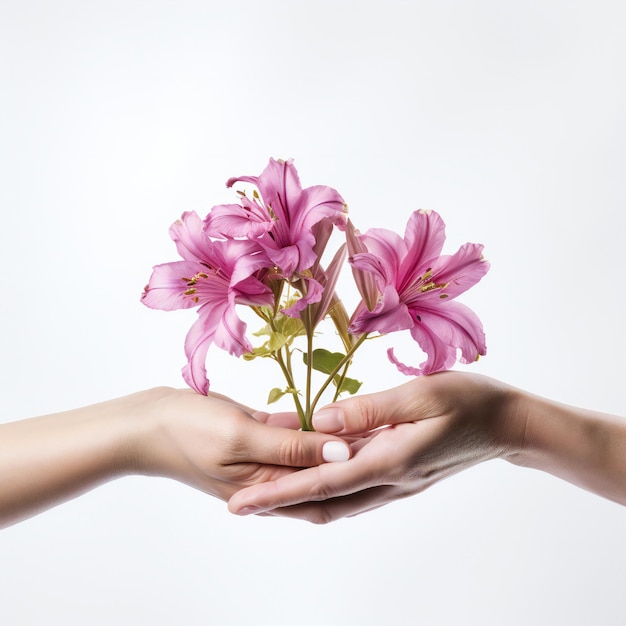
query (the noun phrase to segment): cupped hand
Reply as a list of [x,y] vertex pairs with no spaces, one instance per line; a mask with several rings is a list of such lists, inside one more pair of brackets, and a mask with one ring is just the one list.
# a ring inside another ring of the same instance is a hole
[[239,514],[271,512],[279,507],[284,514],[318,523],[323,523],[359,514],[422,491],[436,482],[482,461],[516,453],[522,444],[524,429],[524,416],[516,408],[516,390],[488,377],[454,372],[446,372],[416,379],[388,391],[355,397],[335,403],[319,411],[313,420],[316,430],[341,436],[351,442],[352,458],[345,463],[327,464],[280,476],[275,480],[242,489],[229,500],[229,510]]
[[132,455],[135,466],[134,471],[176,479],[217,497],[226,500],[243,487],[284,477],[302,468],[330,461],[347,459],[350,453],[349,449],[341,439],[333,435],[298,431],[298,419],[284,414],[275,416],[262,412],[256,412],[246,406],[216,394],[202,396],[190,390],[159,388],[128,397],[134,400],[134,412],[143,424],[135,438]]

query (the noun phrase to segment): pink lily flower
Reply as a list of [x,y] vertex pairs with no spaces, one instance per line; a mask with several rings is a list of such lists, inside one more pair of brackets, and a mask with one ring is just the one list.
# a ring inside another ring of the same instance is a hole
[[383,334],[394,331],[408,329],[428,357],[418,368],[403,364],[396,358],[392,349],[388,349],[388,358],[406,375],[424,375],[448,369],[455,363],[459,349],[461,363],[475,362],[480,355],[486,354],[485,338],[481,322],[469,308],[453,300],[480,280],[489,269],[489,263],[482,258],[483,245],[466,243],[452,256],[440,256],[445,238],[445,224],[436,212],[416,211],[409,217],[404,238],[386,229],[372,229],[362,236],[349,229],[348,244],[351,264],[363,301],[357,308],[351,320],[350,333],[357,334],[376,332]]
[[280,274],[290,281],[304,280],[306,286],[301,301],[284,312],[293,316],[298,315],[307,304],[319,301],[323,289],[311,277],[310,269],[315,265],[322,252],[317,244],[315,227],[324,220],[343,228],[345,224],[346,207],[344,201],[337,191],[327,186],[314,186],[303,189],[293,162],[270,159],[269,164],[259,176],[244,176],[232,178],[227,181],[228,188],[239,182],[248,182],[258,187],[251,198],[240,192],[241,203],[214,206],[205,220],[206,231],[210,236],[233,238],[244,237],[256,240]]
[[254,349],[245,334],[247,325],[237,316],[235,305],[240,304],[255,306],[273,305],[272,291],[256,277],[255,273],[267,266],[268,260],[255,242],[248,240],[211,240],[203,230],[202,221],[195,212],[186,212],[170,229],[170,234],[183,260],[155,266],[149,282],[142,296],[142,303],[151,308],[166,310],[197,307],[199,318],[192,326],[185,340],[185,352],[188,362],[183,369],[183,376],[188,385],[199,393],[207,395],[209,387],[205,364],[208,349],[212,343],[237,356]]

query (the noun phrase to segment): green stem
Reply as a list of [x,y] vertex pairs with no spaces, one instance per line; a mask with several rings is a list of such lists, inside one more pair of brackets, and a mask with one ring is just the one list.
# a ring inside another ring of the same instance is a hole
[[306,374],[306,410],[305,415],[306,427],[303,426],[303,430],[313,430],[312,425],[311,391],[312,379],[312,365],[313,359],[312,355],[313,349],[313,330],[311,329],[310,308],[307,306],[306,313],[309,324],[305,324],[307,331],[307,351]]
[[[286,362],[283,358],[281,349],[274,353],[275,355],[275,359],[281,368],[287,382],[288,388],[293,390],[292,394],[300,422],[303,430],[306,430],[307,421],[305,413],[297,394],[295,383],[292,372],[291,361],[291,353],[288,347],[285,344],[284,348],[286,356]],[[278,332],[275,323],[275,316],[268,318],[267,320],[273,332]]]
[[339,380],[337,383],[335,393],[333,398],[333,402],[337,401],[339,396],[349,368],[351,361],[346,361],[343,371],[340,376]]
[[291,359],[289,350],[285,348],[287,355],[287,363],[285,363],[281,351],[275,352],[275,358],[282,370],[289,388],[295,390],[292,394],[300,422],[303,430],[307,430],[307,422],[304,410],[297,395],[296,389],[291,371]]
[[311,417],[323,393],[343,366],[349,363],[353,355],[366,339],[368,334],[363,334],[347,352],[343,359],[341,360],[330,374],[325,382],[321,387],[310,405]]

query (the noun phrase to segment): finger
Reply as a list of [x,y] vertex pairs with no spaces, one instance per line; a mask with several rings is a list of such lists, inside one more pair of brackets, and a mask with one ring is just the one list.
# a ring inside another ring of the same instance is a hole
[[[300,420],[296,412],[281,412],[279,413],[265,413],[260,421],[272,426],[278,426],[298,430],[301,426]],[[255,419],[258,419],[256,415],[254,415]]]
[[321,501],[348,495],[373,486],[372,473],[368,463],[361,463],[356,457],[344,463],[330,463],[292,473],[276,480],[251,486],[238,491],[229,501],[229,509],[232,513],[245,515],[252,513],[259,513],[312,501]]
[[238,436],[244,457],[241,461],[302,468],[331,462],[344,461],[348,460],[351,455],[350,447],[341,439],[327,434],[294,430],[289,428],[270,426],[251,420],[245,426],[245,431]]
[[398,499],[397,488],[392,486],[381,486],[372,488],[347,496],[332,499],[321,502],[309,502],[259,513],[259,515],[269,515],[279,517],[286,517],[310,522],[316,524],[326,524],[343,518],[356,516],[376,509]]
[[338,434],[353,434],[364,433],[382,426],[401,423],[416,420],[415,411],[410,403],[416,392],[404,385],[397,388],[377,393],[352,397],[332,404],[321,409],[313,417],[313,425],[316,431]]

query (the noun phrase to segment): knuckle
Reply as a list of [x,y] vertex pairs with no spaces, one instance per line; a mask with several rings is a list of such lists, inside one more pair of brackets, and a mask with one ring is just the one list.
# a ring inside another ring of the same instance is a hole
[[245,415],[235,414],[226,419],[221,426],[220,438],[221,440],[217,451],[221,458],[222,464],[230,464],[245,460],[247,456],[247,445],[249,418]]
[[281,465],[293,467],[302,467],[306,465],[308,460],[307,450],[305,445],[299,437],[293,436],[285,439],[280,443],[277,452],[277,459],[279,464]]
[[351,399],[350,413],[346,416],[351,427],[365,431],[379,426],[379,412],[377,404],[372,396],[363,395]]
[[334,498],[338,496],[337,490],[327,483],[319,481],[309,490],[308,499],[315,502],[320,502]]

